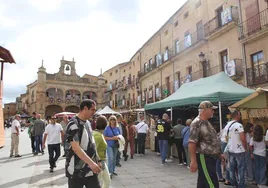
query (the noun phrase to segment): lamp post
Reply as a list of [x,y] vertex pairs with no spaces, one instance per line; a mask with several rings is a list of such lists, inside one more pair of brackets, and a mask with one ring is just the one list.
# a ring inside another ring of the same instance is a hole
[[199,56],[198,54],[200,61],[201,64],[202,62],[203,73],[203,77],[207,77],[208,76],[207,72],[208,68],[208,62],[206,58],[205,59],[205,54],[202,52],[200,52]]

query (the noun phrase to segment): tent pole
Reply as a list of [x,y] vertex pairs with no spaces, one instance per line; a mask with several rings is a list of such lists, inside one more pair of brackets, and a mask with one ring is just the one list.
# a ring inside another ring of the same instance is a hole
[[173,121],[173,108],[171,106],[171,125]]
[[220,130],[222,130],[222,114],[221,105],[221,101],[219,101],[218,104],[219,108],[218,106],[219,110],[219,116],[220,126]]

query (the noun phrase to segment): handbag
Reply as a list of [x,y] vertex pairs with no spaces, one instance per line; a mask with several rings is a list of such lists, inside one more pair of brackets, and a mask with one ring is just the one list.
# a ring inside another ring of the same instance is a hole
[[[119,141],[117,140],[115,140],[115,147],[118,148],[120,147]],[[110,129],[111,129],[114,136],[116,136],[112,128],[111,127],[110,125]]]

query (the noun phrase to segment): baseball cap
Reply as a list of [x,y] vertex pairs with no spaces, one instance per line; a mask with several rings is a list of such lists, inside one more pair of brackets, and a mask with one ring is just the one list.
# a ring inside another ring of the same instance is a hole
[[199,107],[197,108],[202,109],[207,109],[208,108],[217,109],[218,107],[213,105],[210,101],[202,101],[199,105]]

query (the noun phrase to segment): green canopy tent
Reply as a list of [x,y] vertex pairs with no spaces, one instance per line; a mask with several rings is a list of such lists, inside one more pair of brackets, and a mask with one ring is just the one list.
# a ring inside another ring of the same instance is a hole
[[[237,83],[227,76],[223,71],[215,75],[197,80],[192,82],[183,84],[177,91],[170,96],[160,101],[150,104],[145,104],[145,109],[146,111],[150,110],[167,108],[171,108],[176,107],[183,106],[198,105],[201,101],[208,100],[214,103],[218,102],[219,104],[220,124],[220,128],[222,128],[221,117],[221,102],[226,102],[233,103],[238,101],[246,97],[254,92],[254,90],[245,87]],[[172,109],[171,111],[171,117],[172,115]]]

